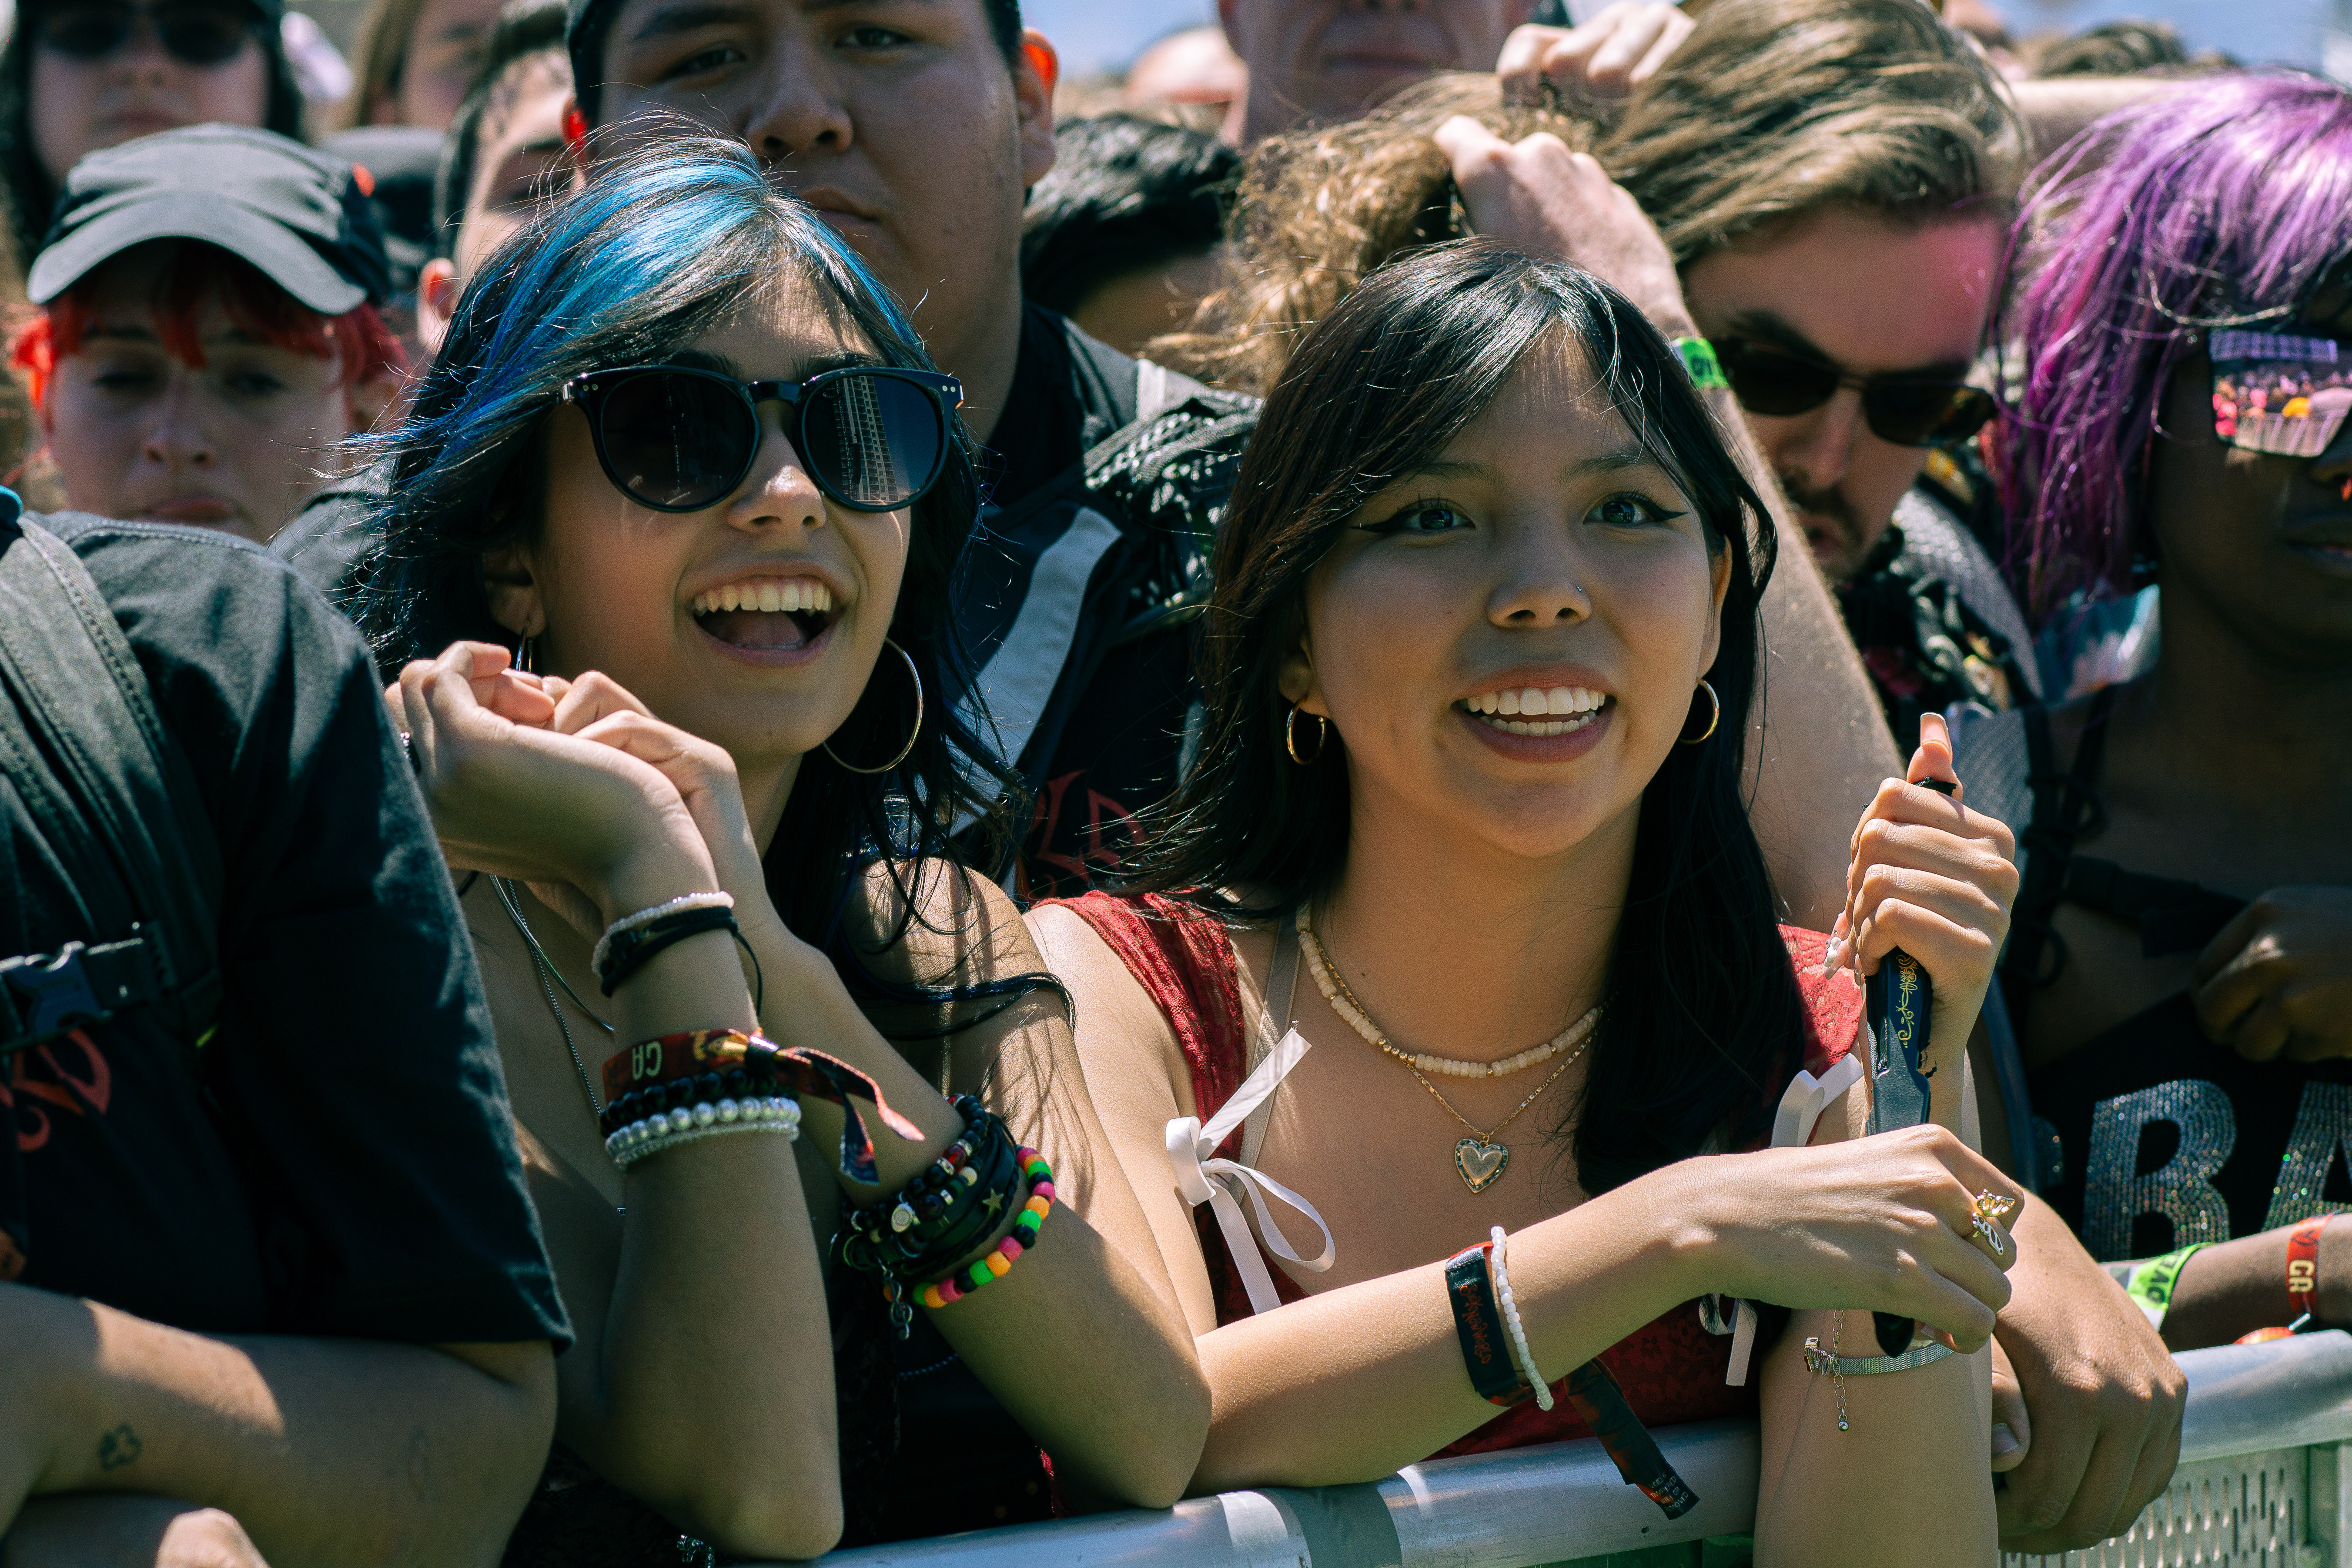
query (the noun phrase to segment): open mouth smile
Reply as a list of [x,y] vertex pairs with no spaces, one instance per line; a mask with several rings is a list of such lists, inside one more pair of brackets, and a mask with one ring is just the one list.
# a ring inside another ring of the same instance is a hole
[[1497,731],[1521,736],[1551,737],[1573,733],[1591,726],[1612,700],[1609,694],[1581,687],[1510,688],[1475,696],[1455,704],[1473,722]]
[[696,595],[688,606],[698,626],[717,640],[731,647],[753,654],[803,653],[815,646],[840,617],[834,593],[814,578],[759,576],[724,584]]

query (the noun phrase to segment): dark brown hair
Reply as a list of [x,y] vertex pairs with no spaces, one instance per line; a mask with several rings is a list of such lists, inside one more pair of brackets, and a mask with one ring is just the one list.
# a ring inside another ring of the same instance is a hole
[[[1483,414],[1528,355],[1565,349],[1580,355],[1643,447],[1692,501],[1713,551],[1731,556],[1718,656],[1706,675],[1727,715],[1750,711],[1761,655],[1758,605],[1774,560],[1772,530],[1671,348],[1631,303],[1592,276],[1475,238],[1423,248],[1378,271],[1303,338],[1264,409],[1217,540],[1204,636],[1202,751],[1173,801],[1152,826],[1139,888],[1177,892],[1227,917],[1265,919],[1333,887],[1348,855],[1350,802],[1346,742],[1335,728],[1310,765],[1289,761],[1278,669],[1302,630],[1307,582],[1352,514],[1395,479],[1436,457]],[[1587,1086],[1570,1117],[1579,1182],[1594,1193],[1701,1150],[1717,1132],[1746,1133],[1800,1049],[1802,1018],[1766,868],[1743,800],[1741,726],[1733,723],[1706,744],[1675,747],[1647,786]]]

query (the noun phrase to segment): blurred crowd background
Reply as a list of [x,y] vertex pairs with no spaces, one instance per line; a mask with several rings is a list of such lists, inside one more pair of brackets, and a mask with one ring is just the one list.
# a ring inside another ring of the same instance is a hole
[[[1063,60],[1062,110],[1066,113],[1154,108],[1170,100],[1202,106],[1216,99],[1217,84],[1239,70],[1217,35],[1217,0],[1024,0],[1024,19],[1052,39]],[[2127,17],[2170,26],[2189,51],[2220,50],[2242,62],[2294,65],[2352,83],[2352,0],[1958,0],[1950,13],[1990,41],[1998,38],[2022,54],[2041,43]],[[369,0],[289,0],[289,43],[324,125],[399,122],[404,113],[398,106],[352,104],[353,83],[366,75]],[[445,50],[453,93],[460,95],[497,12],[496,0],[415,0],[390,8],[445,31],[470,30],[470,41]],[[1548,0],[1549,19],[1584,20],[1607,0]],[[13,19],[14,0],[0,0],[0,20]]]

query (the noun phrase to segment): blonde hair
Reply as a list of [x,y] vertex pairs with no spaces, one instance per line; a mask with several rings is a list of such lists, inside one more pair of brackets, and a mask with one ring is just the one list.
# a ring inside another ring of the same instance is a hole
[[1279,376],[1297,339],[1372,270],[1411,247],[1444,237],[1435,205],[1450,194],[1450,163],[1432,137],[1449,116],[1465,114],[1508,141],[1546,131],[1599,159],[1656,225],[1679,266],[1828,205],[1845,205],[1908,225],[1973,216],[1999,222],[2011,214],[2024,130],[1998,78],[1974,45],[1916,0],[1743,0],[1710,5],[1671,60],[1606,124],[1607,106],[1506,104],[1493,75],[1449,75],[1415,87],[1363,120],[1270,138],[1251,151],[1230,226],[1227,284],[1203,300],[1191,331],[1154,341],[1150,356],[1229,387],[1265,395]]
[[1191,331],[1156,339],[1149,356],[1227,387],[1265,395],[1278,377],[1298,338],[1339,304],[1370,272],[1409,247],[1446,238],[1444,215],[1436,208],[1451,191],[1451,166],[1432,138],[1439,124],[1463,114],[1511,141],[1549,131],[1580,151],[1588,148],[1596,128],[1557,110],[1504,104],[1496,76],[1466,73],[1441,76],[1415,85],[1367,118],[1267,138],[1248,153],[1228,222],[1227,283],[1202,300]]

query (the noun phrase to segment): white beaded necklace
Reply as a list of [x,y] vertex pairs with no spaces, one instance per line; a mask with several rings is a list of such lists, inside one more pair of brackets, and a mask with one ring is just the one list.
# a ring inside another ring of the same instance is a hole
[[1490,1063],[1457,1059],[1420,1052],[1408,1052],[1393,1045],[1370,1020],[1349,987],[1330,968],[1320,942],[1313,934],[1308,906],[1302,905],[1296,919],[1303,953],[1318,988],[1327,1002],[1366,1042],[1424,1072],[1465,1078],[1496,1079],[1514,1075],[1543,1063],[1584,1039],[1597,1025],[1602,1009],[1594,1006],[1549,1040]]

